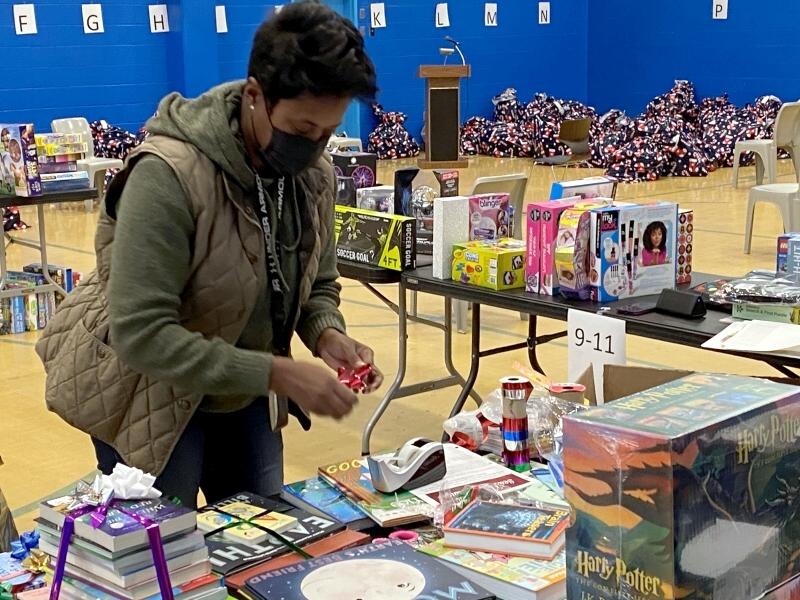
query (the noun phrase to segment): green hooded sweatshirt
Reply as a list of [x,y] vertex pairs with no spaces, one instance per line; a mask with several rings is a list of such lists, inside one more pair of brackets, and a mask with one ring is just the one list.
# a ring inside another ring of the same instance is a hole
[[[271,291],[265,285],[248,322],[235,347],[218,338],[207,340],[179,325],[179,309],[190,272],[195,224],[183,188],[167,163],[152,154],[140,158],[127,181],[118,205],[108,293],[112,343],[119,356],[133,369],[147,375],[205,395],[201,411],[227,412],[244,408],[254,397],[266,395],[271,377],[272,351]],[[147,129],[153,134],[164,135],[193,144],[244,189],[255,203],[257,198],[254,172],[249,165],[238,123],[243,82],[235,82],[217,87],[193,101],[174,93],[160,102],[157,115],[148,122]],[[297,329],[302,340],[313,352],[323,330],[330,327],[345,332],[344,320],[338,309],[340,288],[337,279],[335,246],[332,238],[320,257],[319,271],[309,300],[304,306]],[[273,231],[280,231],[281,250],[280,273],[289,286],[288,301],[296,302],[300,265],[297,249],[301,202],[287,194],[279,228],[275,226],[277,219],[275,208],[269,202]],[[272,181],[263,179],[264,188],[268,190]]]

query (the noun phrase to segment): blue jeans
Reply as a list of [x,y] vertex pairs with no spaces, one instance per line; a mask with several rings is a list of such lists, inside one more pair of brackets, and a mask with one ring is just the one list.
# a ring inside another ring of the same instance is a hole
[[[166,497],[178,497],[185,507],[196,508],[198,490],[202,490],[207,502],[213,503],[232,495],[245,491],[264,496],[279,494],[283,483],[283,445],[281,433],[270,430],[267,400],[259,398],[246,408],[232,413],[211,413],[196,411],[179,440],[162,473],[158,476],[155,485]],[[103,442],[92,438],[100,471],[108,475],[121,458],[115,450]]]

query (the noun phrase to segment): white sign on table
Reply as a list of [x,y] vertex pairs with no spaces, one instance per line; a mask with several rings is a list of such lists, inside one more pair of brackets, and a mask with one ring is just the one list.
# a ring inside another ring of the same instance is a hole
[[571,382],[575,382],[590,365],[593,369],[597,404],[603,404],[603,369],[605,365],[626,365],[626,326],[625,321],[593,313],[576,310],[568,310],[568,377]]

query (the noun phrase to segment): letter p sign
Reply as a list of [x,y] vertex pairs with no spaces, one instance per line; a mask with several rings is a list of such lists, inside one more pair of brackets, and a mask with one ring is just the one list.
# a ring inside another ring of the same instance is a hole
[[724,20],[728,19],[728,0],[712,0],[713,12],[713,19],[718,20]]

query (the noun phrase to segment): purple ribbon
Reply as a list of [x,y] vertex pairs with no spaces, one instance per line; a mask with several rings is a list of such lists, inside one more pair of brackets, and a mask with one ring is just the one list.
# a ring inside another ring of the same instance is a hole
[[58,600],[65,572],[66,558],[72,536],[74,532],[75,519],[91,512],[92,526],[97,527],[103,524],[109,506],[132,518],[146,529],[162,600],[174,600],[174,597],[159,527],[158,523],[124,508],[118,500],[113,500],[108,504],[103,504],[99,506],[86,506],[75,509],[70,514],[66,515],[59,544],[59,549],[50,593],[49,600]]

